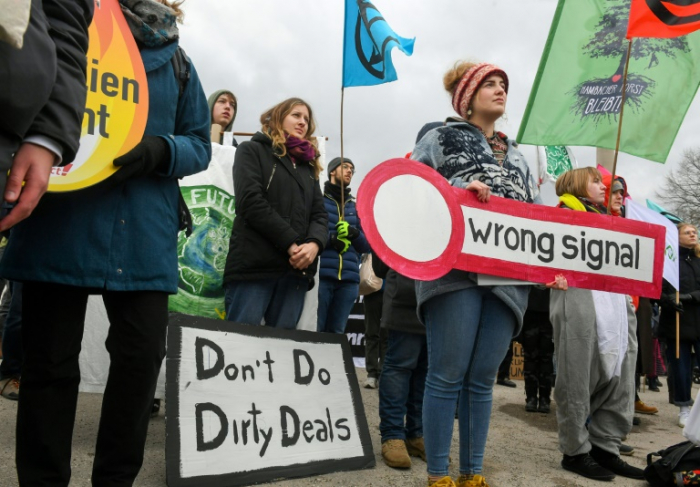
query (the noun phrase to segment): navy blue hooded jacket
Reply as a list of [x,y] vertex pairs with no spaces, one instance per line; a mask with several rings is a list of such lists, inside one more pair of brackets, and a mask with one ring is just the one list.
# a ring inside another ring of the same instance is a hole
[[[341,255],[331,246],[331,236],[336,234],[336,226],[340,217],[340,200],[333,193],[340,194],[339,188],[331,183],[327,182],[324,188],[324,203],[328,216],[328,241],[321,255],[320,264],[320,278],[359,283],[359,271],[360,255],[370,251],[370,247],[361,228],[361,223],[356,209],[354,197],[350,196],[348,188],[346,188],[347,196],[344,203],[344,220],[360,231],[359,237],[352,241],[351,245],[345,253]],[[334,185],[337,191],[332,191]]]

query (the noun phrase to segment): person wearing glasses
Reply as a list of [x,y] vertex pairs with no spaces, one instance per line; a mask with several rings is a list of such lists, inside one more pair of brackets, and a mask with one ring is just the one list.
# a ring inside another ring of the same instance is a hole
[[[673,402],[679,408],[678,419],[678,426],[685,427],[694,401],[692,389],[693,373],[692,347],[697,355],[700,351],[700,246],[698,242],[698,230],[694,225],[684,222],[678,224],[679,254],[679,297],[680,305],[676,304],[676,291],[668,282],[664,280],[660,302],[661,309],[660,320],[660,336],[667,341],[667,362],[669,366],[669,380],[672,384]],[[676,358],[676,319],[677,310],[681,312],[679,319],[678,337],[679,351],[678,358]]]

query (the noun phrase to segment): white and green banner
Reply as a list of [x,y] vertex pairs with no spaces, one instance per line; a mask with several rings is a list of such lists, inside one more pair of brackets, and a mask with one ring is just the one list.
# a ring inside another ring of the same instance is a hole
[[235,199],[233,193],[232,169],[235,153],[235,147],[212,144],[212,160],[207,170],[182,179],[180,183],[182,194],[192,215],[193,231],[189,238],[182,230],[178,236],[178,254],[179,274],[178,293],[170,298],[168,310],[193,315],[217,319],[225,319],[224,292],[222,283],[232,226],[235,215]]
[[577,168],[577,162],[573,153],[569,147],[565,146],[538,146],[537,151],[539,180],[539,184],[549,181],[555,182],[560,175],[569,170]]

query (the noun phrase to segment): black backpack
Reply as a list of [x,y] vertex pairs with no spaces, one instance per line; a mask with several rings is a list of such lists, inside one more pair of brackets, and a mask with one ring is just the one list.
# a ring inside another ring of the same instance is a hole
[[[700,447],[689,441],[687,441],[672,446],[660,451],[647,454],[647,466],[644,471],[644,477],[652,487],[666,487],[683,486],[682,479],[677,479],[676,475],[688,471],[696,470],[700,469]],[[653,461],[656,456],[660,457],[657,461]]]

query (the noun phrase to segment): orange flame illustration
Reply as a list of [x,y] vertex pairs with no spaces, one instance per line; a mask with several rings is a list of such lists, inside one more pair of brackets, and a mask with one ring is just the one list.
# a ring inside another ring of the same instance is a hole
[[129,151],[142,139],[148,116],[148,86],[145,71],[138,48],[125,19],[117,0],[101,0],[96,3],[93,21],[89,28],[89,46],[87,54],[87,84],[88,92],[83,120],[80,147],[75,160],[70,167],[55,168],[50,180],[49,191],[69,191],[87,187],[105,179],[117,170],[111,161]]

